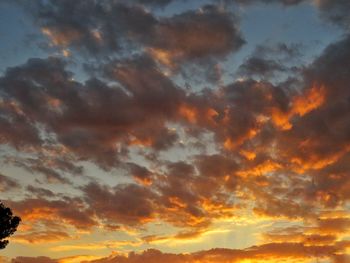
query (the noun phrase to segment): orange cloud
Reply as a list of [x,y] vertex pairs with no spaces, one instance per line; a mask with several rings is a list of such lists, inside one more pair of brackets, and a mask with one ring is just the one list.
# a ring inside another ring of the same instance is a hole
[[79,31],[72,28],[67,29],[64,31],[59,31],[53,28],[45,27],[42,28],[42,33],[50,38],[50,39],[54,45],[63,46],[65,47],[70,45],[72,42],[76,41],[82,37],[82,35]]
[[13,237],[12,239],[14,242],[25,243],[34,244],[51,242],[55,242],[63,240],[66,240],[70,238],[70,236],[68,233],[60,231],[38,231],[34,232],[32,231],[24,234],[20,234],[20,233]]
[[292,99],[290,108],[287,112],[283,112],[276,108],[272,108],[271,113],[271,117],[274,124],[278,127],[283,130],[289,130],[294,126],[290,122],[291,118],[296,115],[302,117],[308,113],[318,108],[324,104],[326,97],[325,90],[326,90],[323,86],[319,86],[315,84],[308,90],[303,94],[296,96]]

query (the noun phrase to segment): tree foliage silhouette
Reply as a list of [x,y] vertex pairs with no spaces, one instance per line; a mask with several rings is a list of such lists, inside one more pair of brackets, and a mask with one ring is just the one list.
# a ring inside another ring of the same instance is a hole
[[21,220],[19,217],[13,215],[13,214],[10,208],[6,207],[3,203],[0,202],[0,249],[4,249],[7,245],[9,241],[4,239],[8,237],[14,233],[16,231],[19,224]]

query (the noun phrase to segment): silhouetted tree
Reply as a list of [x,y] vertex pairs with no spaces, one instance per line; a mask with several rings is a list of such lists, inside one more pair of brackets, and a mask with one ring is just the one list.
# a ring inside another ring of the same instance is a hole
[[21,220],[19,217],[13,215],[13,214],[10,208],[6,207],[5,205],[0,202],[0,249],[4,249],[7,245],[9,241],[4,239],[10,236],[11,235],[16,231],[19,224]]

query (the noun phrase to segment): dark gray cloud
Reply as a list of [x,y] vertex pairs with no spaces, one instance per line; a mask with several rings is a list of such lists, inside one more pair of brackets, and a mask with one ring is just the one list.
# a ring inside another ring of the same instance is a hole
[[265,80],[270,79],[275,79],[284,75],[290,78],[293,76],[293,73],[297,73],[298,60],[301,55],[301,50],[302,46],[299,44],[289,44],[289,45],[282,43],[270,44],[266,43],[261,45],[257,45],[255,49],[250,56],[245,59],[245,60],[240,66],[237,73],[241,76],[248,77],[257,77]]
[[35,20],[55,45],[66,47],[72,46],[77,49],[82,49],[92,54],[100,53],[103,55],[120,50],[126,42],[133,39],[137,42],[145,42],[150,36],[153,26],[157,23],[156,19],[141,6],[135,6],[124,4],[119,1],[97,1],[93,0],[83,1],[44,1],[38,0],[30,3],[30,8]]
[[[18,147],[18,142],[22,142],[23,147],[34,146],[37,150],[40,146],[46,148],[51,147],[58,155],[62,145],[74,155],[65,154],[65,157],[53,157],[55,168],[64,172],[72,172],[78,175],[82,172],[80,168],[72,164],[73,159],[85,160],[93,158],[99,164],[104,167],[110,167],[118,164],[118,154],[128,154],[121,148],[117,148],[116,143],[121,141],[125,145],[143,143],[149,144],[156,149],[165,149],[173,145],[177,139],[177,134],[165,127],[165,121],[176,116],[177,108],[184,95],[184,91],[174,85],[171,80],[161,73],[153,61],[146,57],[137,57],[124,61],[119,61],[110,65],[111,78],[123,86],[109,85],[100,80],[92,79],[83,84],[72,80],[72,74],[65,69],[65,65],[61,60],[54,58],[44,59],[31,59],[24,65],[8,69],[4,76],[0,80],[0,88],[3,94],[4,101],[3,105],[11,105],[3,115],[4,120],[19,118],[24,119],[18,125],[25,125],[35,133],[27,139],[29,133],[24,129],[19,129],[15,124],[2,126],[1,133],[5,143]],[[43,156],[38,160],[28,160],[26,167],[33,169],[45,174],[59,175],[52,170],[42,170],[42,163],[49,158]],[[37,124],[43,125],[44,130],[54,135],[45,140],[41,136]],[[25,136],[18,135],[18,130],[26,132]]]
[[136,50],[146,49],[163,62],[176,64],[178,61],[220,56],[224,56],[239,49],[245,43],[238,27],[238,21],[233,14],[220,10],[215,6],[205,6],[199,11],[190,11],[170,17],[156,17],[143,6],[132,4],[136,2],[143,4],[165,4],[171,1],[149,1],[145,0],[129,2],[115,1],[97,1],[93,0],[83,1],[70,1],[66,0],[60,1],[48,1],[36,0],[29,3],[19,1],[21,6],[27,6],[36,22],[41,28],[43,33],[47,35],[53,44],[65,48],[73,48],[79,51],[88,52],[89,56],[102,55],[124,55]]
[[348,31],[350,27],[350,17],[349,15],[350,5],[349,1],[345,0],[335,0],[337,1],[331,0],[226,0],[225,3],[233,4],[237,4],[250,5],[259,3],[270,4],[280,4],[284,6],[292,6],[297,5],[303,3],[309,3],[315,6],[319,10],[321,18],[328,22],[332,23]]
[[50,190],[44,188],[32,186],[33,185],[30,185],[26,187],[26,189],[30,194],[34,196],[43,198],[44,197],[48,198],[52,197],[55,197],[55,193]]
[[248,4],[264,3],[267,4],[281,4],[287,6],[291,6],[299,4],[308,0],[225,0],[225,2],[230,3]]
[[[323,106],[295,122],[295,127],[290,133],[281,138],[281,149],[292,152],[301,159],[306,166],[311,165],[317,160],[319,162],[313,165],[324,169],[315,169],[314,173],[315,193],[329,195],[328,205],[337,204],[343,199],[347,199],[345,192],[348,184],[348,177],[343,173],[347,166],[350,138],[349,136],[350,126],[348,115],[350,105],[349,100],[350,96],[348,85],[350,80],[347,70],[349,66],[350,52],[350,38],[346,37],[336,43],[330,45],[305,73],[306,79],[310,86],[315,85],[323,88],[326,98]],[[307,141],[304,145],[297,147],[291,146],[296,140]],[[327,197],[323,202],[327,202]]]
[[322,17],[331,22],[347,30],[347,32],[350,28],[350,2],[346,0],[339,0],[335,1],[329,0],[319,0],[317,1],[316,2],[316,6],[320,9],[321,15]]
[[149,189],[144,187],[132,184],[126,185],[119,185],[113,188],[111,188],[94,183],[91,183],[84,188],[85,198],[90,207],[99,218],[104,221],[118,223],[128,225],[141,225],[154,220],[156,194]]
[[253,76],[260,76],[266,78],[274,76],[275,72],[284,72],[288,69],[282,65],[274,60],[261,58],[257,57],[249,57],[239,68],[239,73],[244,75]]
[[2,192],[6,192],[20,187],[19,183],[16,180],[12,179],[11,178],[0,173],[0,191]]
[[162,20],[157,27],[156,37],[150,47],[163,51],[174,57],[179,56],[180,59],[186,59],[204,58],[208,56],[220,56],[225,55],[233,51],[236,51],[245,43],[236,24],[237,22],[233,15],[217,8],[216,6],[205,6],[199,11],[191,11]]
[[127,166],[130,172],[130,173],[134,178],[142,183],[147,185],[152,183],[152,172],[145,167],[139,165],[134,163],[128,163]]

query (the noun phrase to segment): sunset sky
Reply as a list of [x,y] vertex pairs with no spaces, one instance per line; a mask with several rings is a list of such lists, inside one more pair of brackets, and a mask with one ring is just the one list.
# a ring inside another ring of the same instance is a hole
[[0,200],[23,220],[6,248],[0,251],[0,263],[303,263],[350,263],[350,0],[54,0],[0,0]]

